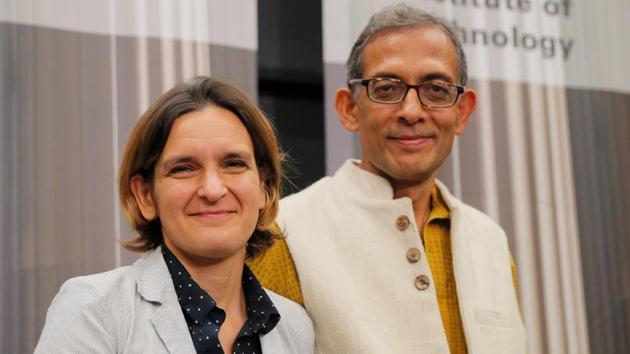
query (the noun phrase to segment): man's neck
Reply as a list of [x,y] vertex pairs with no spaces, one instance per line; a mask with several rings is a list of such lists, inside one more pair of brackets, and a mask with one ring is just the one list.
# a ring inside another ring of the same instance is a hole
[[436,171],[429,175],[419,176],[418,180],[410,181],[403,181],[397,180],[380,171],[364,158],[357,166],[364,170],[387,179],[392,187],[394,198],[407,197],[411,199],[416,223],[419,232],[422,232],[423,227],[428,219],[428,217],[431,207],[431,195],[436,179]]
[[435,181],[435,176],[432,176],[420,183],[410,183],[394,181],[389,180],[391,182],[394,194],[394,198],[407,197],[411,199],[416,223],[419,232],[421,232],[428,219],[428,217],[431,207],[431,196]]

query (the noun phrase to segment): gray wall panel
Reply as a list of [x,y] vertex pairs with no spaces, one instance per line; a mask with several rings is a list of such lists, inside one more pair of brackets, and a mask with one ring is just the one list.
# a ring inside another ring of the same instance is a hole
[[598,91],[570,89],[568,93],[569,108],[571,120],[570,124],[580,233],[587,309],[592,353],[630,353],[630,343],[627,335],[630,331],[630,194],[628,187],[630,174],[630,95]]
[[245,91],[255,100],[257,100],[257,57],[256,52],[243,49],[227,47],[228,46],[210,45],[210,74],[214,77],[226,80],[236,85]]
[[[8,184],[11,195],[2,198],[18,217],[9,225],[3,225],[3,240],[16,251],[5,255],[11,259],[11,268],[3,268],[3,277],[10,284],[21,284],[3,300],[3,305],[11,308],[12,316],[2,319],[22,324],[9,331],[8,347],[28,353],[37,340],[47,306],[63,280],[74,275],[103,270],[113,265],[111,240],[114,234],[112,224],[111,165],[100,166],[95,160],[110,161],[111,153],[111,109],[107,108],[109,65],[107,50],[109,42],[74,33],[2,24],[0,32],[14,33],[10,38],[3,37],[3,46],[20,60],[3,63],[3,73],[14,72],[3,79],[19,99],[8,101],[15,107],[2,113],[3,121],[15,124],[9,141],[14,152],[8,156],[17,171]],[[103,251],[103,245],[109,243],[109,254]],[[91,86],[85,84],[85,80],[97,83]]]
[[360,158],[360,144],[357,138],[344,129],[339,120],[334,105],[334,98],[336,90],[340,87],[345,86],[345,65],[340,64],[324,63],[325,115],[325,122],[324,127],[326,140],[325,144],[326,160],[326,174],[331,175],[340,167],[347,158],[353,157]]

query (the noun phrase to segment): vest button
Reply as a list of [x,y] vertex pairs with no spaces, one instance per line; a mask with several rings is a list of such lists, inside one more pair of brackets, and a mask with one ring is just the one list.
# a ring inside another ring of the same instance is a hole
[[430,283],[429,278],[425,275],[420,275],[415,278],[415,285],[417,289],[422,291],[427,289],[428,288]]
[[418,248],[410,248],[406,253],[406,257],[409,262],[411,263],[415,263],[419,261],[421,257],[421,254]]
[[400,215],[396,220],[396,225],[399,230],[402,231],[406,230],[408,228],[410,223],[409,218],[405,215]]

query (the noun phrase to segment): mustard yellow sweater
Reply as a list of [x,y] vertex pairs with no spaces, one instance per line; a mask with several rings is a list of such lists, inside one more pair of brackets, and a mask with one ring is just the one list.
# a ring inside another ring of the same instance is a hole
[[[467,349],[460,314],[452,262],[450,235],[450,213],[438,190],[435,186],[432,191],[431,208],[427,222],[424,226],[422,234],[427,259],[435,284],[439,307],[450,351],[452,354],[467,353]],[[303,298],[297,273],[292,257],[285,241],[281,239],[276,241],[272,247],[264,254],[247,263],[263,286],[275,292],[303,305]],[[514,262],[512,261],[512,268],[514,283],[516,288],[516,274]]]

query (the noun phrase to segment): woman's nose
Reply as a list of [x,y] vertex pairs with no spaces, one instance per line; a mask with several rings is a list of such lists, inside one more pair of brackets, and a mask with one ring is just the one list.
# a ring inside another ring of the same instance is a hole
[[199,196],[207,199],[210,201],[215,201],[220,199],[227,193],[227,189],[219,173],[215,171],[208,171],[203,174],[203,176],[197,192]]

